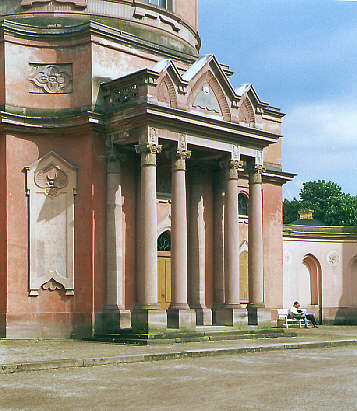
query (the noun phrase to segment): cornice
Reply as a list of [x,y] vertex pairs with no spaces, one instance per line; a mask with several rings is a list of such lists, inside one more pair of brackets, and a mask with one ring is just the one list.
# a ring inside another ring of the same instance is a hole
[[135,105],[124,110],[119,110],[110,114],[105,115],[105,122],[107,127],[115,128],[116,124],[120,127],[120,123],[126,122],[137,123],[137,119],[145,117],[145,121],[153,123],[159,128],[161,124],[166,127],[187,133],[193,132],[211,138],[234,144],[240,142],[248,147],[263,148],[277,141],[281,136],[273,133],[258,129],[243,126],[243,125],[207,117],[177,109],[161,106],[147,102],[140,105]]
[[283,225],[283,237],[287,239],[304,239],[313,241],[314,240],[323,240],[327,241],[336,240],[349,240],[354,242],[357,241],[357,227],[353,226],[349,227],[335,226],[303,226]]
[[99,129],[104,127],[103,119],[101,115],[90,111],[75,114],[73,113],[59,116],[53,115],[54,114],[38,117],[15,114],[4,111],[0,111],[0,122],[2,130],[21,129],[21,132],[31,134],[36,133],[45,134],[49,132],[56,132],[63,133],[63,129],[76,129],[91,126]]
[[0,23],[0,33],[5,34],[10,34],[16,37],[30,39],[34,41],[45,42],[49,40],[54,41],[65,41],[71,38],[86,35],[96,35],[110,40],[119,43],[128,45],[134,48],[139,49],[171,59],[178,59],[188,64],[192,64],[197,58],[197,56],[180,51],[140,38],[129,33],[94,21],[91,21],[72,26],[51,28],[43,27],[38,27],[19,23],[4,19]]

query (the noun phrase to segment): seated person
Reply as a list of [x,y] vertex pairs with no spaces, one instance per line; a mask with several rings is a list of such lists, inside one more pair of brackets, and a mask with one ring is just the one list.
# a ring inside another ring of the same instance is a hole
[[303,319],[304,320],[305,328],[309,327],[308,326],[308,320],[310,320],[314,328],[318,328],[316,321],[316,320],[313,314],[307,314],[306,310],[302,310],[298,301],[295,301],[292,306],[289,310],[288,315],[289,318]]

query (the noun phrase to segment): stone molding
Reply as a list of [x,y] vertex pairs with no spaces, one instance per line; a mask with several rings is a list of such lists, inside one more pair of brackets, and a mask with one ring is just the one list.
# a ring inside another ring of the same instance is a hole
[[32,4],[39,3],[51,3],[51,1],[61,4],[72,4],[77,7],[83,8],[87,7],[87,0],[22,0],[21,5],[21,7],[30,7],[34,5]]

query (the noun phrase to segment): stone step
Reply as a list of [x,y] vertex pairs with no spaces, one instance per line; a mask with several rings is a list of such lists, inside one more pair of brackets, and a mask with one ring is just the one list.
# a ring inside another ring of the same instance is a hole
[[297,333],[291,332],[287,332],[283,329],[257,330],[237,330],[231,329],[231,331],[225,330],[213,330],[212,329],[205,331],[195,331],[185,332],[178,330],[171,330],[162,334],[153,334],[155,335],[136,333],[131,330],[124,330],[119,333],[110,333],[103,335],[98,335],[93,338],[93,340],[97,341],[117,343],[140,344],[169,344],[190,342],[219,341],[229,340],[250,339],[276,338],[283,337],[295,337]]

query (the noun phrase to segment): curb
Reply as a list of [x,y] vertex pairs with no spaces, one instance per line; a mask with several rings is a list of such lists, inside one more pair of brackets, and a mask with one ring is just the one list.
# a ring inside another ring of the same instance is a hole
[[29,362],[0,365],[0,374],[10,374],[23,371],[30,371],[49,370],[76,367],[90,367],[104,365],[114,365],[144,362],[205,357],[224,355],[234,355],[247,353],[276,351],[296,349],[329,348],[357,344],[357,339],[348,339],[346,340],[318,341],[291,343],[282,343],[263,345],[252,347],[226,348],[214,348],[191,350],[186,350],[178,352],[147,354],[138,354],[121,356],[92,358],[84,359],[62,359],[50,361]]

